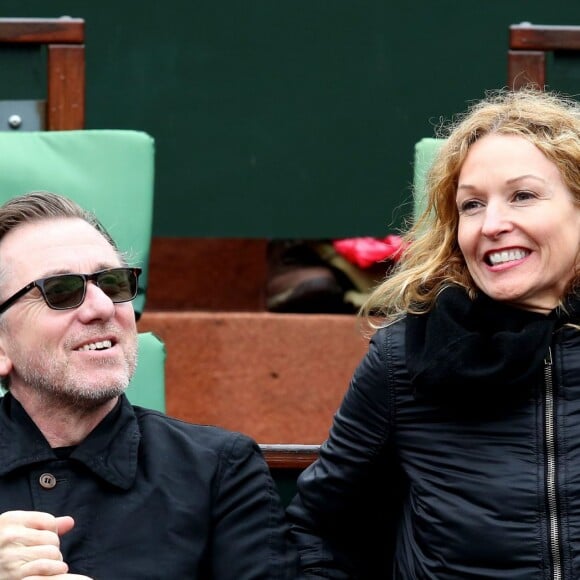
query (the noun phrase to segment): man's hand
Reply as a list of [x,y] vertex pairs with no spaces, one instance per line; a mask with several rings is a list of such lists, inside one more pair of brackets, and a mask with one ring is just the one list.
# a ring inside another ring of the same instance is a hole
[[0,580],[41,580],[49,576],[54,580],[90,580],[90,578],[80,575],[68,574],[68,565],[64,562],[60,549],[60,536],[71,530],[75,524],[71,516],[56,517],[48,513],[31,511],[9,511],[0,514]]

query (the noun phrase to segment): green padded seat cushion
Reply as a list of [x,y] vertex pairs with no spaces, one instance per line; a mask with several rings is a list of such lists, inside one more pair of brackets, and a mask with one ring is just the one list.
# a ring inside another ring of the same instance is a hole
[[426,201],[425,190],[427,173],[440,147],[445,140],[436,138],[423,138],[415,144],[414,161],[414,179],[413,188],[414,194],[413,198],[414,202],[414,209],[413,214],[415,221],[425,208]]
[[164,343],[152,332],[143,332],[138,335],[138,363],[135,374],[128,388],[126,393],[132,404],[165,412],[165,371],[166,349]]
[[0,204],[11,197],[35,190],[45,190],[66,195],[95,213],[118,244],[121,251],[126,252],[131,265],[140,265],[143,269],[138,294],[134,302],[135,311],[141,315],[145,305],[152,226],[154,185],[154,139],[144,132],[128,130],[80,130],[76,131],[0,132]]

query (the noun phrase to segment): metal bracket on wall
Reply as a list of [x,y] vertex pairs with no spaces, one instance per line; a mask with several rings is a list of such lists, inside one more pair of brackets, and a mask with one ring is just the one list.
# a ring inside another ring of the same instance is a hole
[[0,131],[42,131],[46,129],[46,101],[42,100],[0,100]]

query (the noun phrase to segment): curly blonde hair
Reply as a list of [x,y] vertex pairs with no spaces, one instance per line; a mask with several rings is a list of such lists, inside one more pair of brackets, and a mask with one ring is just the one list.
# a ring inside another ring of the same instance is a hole
[[[436,136],[445,139],[437,153],[426,179],[426,206],[414,224],[403,236],[407,248],[393,272],[370,295],[358,313],[367,317],[374,328],[407,312],[422,313],[430,310],[438,294],[446,287],[452,284],[463,286],[472,298],[476,296],[478,289],[469,272],[457,240],[457,234],[459,217],[456,205],[456,191],[460,172],[471,145],[479,139],[491,133],[520,136],[532,143],[558,168],[564,182],[574,196],[576,202],[580,207],[580,103],[568,96],[552,92],[542,92],[528,87],[518,91],[503,89],[488,92],[484,99],[469,106],[467,110],[439,128]],[[580,281],[577,275],[570,285],[575,285]]]

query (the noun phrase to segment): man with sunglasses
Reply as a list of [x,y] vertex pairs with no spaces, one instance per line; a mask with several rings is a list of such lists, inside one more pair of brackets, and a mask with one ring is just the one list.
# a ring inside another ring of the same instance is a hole
[[147,409],[131,406],[124,393],[137,364],[137,328],[131,300],[135,299],[140,268],[128,266],[108,233],[93,215],[63,196],[44,192],[35,192],[11,199],[0,207],[0,375],[7,393],[0,401],[0,578],[7,580],[34,577],[121,580],[173,579],[226,580],[293,580],[297,578],[296,553],[287,542],[287,526],[274,483],[257,445],[249,437],[214,427],[188,424]]

